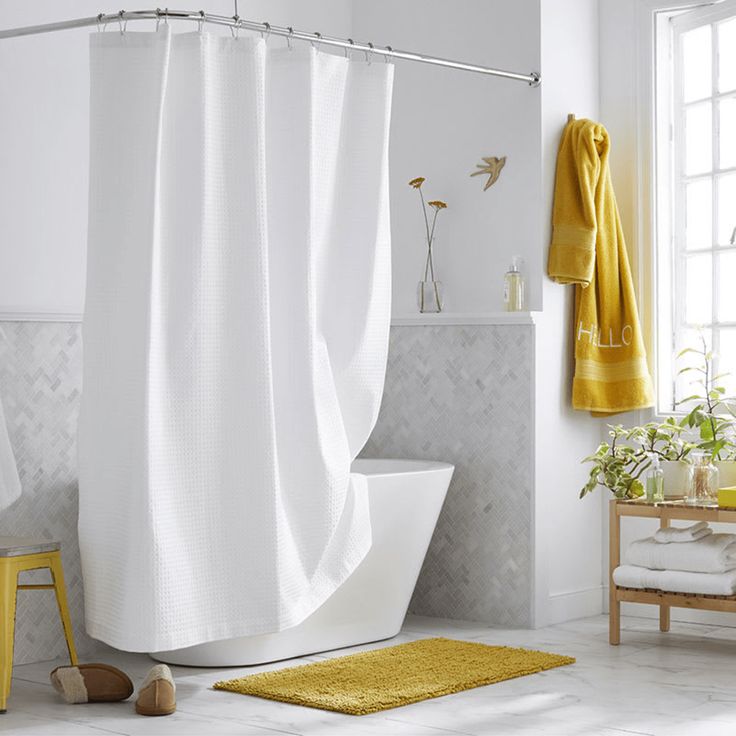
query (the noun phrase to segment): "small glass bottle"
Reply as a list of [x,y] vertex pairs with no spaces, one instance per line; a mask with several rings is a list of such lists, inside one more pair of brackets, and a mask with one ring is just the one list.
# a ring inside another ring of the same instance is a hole
[[719,471],[712,461],[711,453],[706,451],[692,451],[691,456],[692,463],[689,468],[689,479],[685,502],[691,505],[711,505],[717,503],[717,499],[719,483]]
[[504,302],[506,311],[523,311],[525,307],[524,303],[525,299],[524,278],[520,271],[519,265],[521,261],[521,257],[515,256],[509,271],[507,271],[504,277]]
[[655,453],[651,453],[647,455],[651,464],[647,471],[645,478],[645,482],[646,500],[651,503],[659,503],[664,501],[664,472],[660,464],[659,456]]

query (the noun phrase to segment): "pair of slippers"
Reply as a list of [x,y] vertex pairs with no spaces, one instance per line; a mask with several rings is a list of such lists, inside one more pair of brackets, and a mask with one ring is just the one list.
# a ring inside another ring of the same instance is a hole
[[[124,672],[110,665],[96,663],[73,666],[64,666],[54,669],[50,674],[51,683],[67,703],[73,704],[99,702],[117,702],[125,700],[133,694],[134,688],[132,681]],[[141,715],[150,716],[170,715],[176,710],[175,685],[170,668],[163,664],[157,664],[150,670],[139,689],[135,705],[136,712]]]

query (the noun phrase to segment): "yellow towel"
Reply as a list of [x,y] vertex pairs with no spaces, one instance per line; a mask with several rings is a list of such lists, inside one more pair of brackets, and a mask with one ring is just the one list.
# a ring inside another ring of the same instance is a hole
[[609,414],[647,407],[653,405],[653,390],[648,368],[628,258],[609,170],[609,136],[603,125],[582,118],[568,122],[563,134],[558,154],[553,215],[553,231],[548,267],[550,277],[562,284],[576,284],[574,329],[575,343],[575,371],[573,383],[572,402],[575,409],[591,411],[596,414]]

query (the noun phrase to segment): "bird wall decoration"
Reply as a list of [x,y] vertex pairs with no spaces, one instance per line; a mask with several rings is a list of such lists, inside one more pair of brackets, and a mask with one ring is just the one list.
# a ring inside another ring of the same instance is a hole
[[483,188],[484,192],[497,181],[506,162],[506,155],[500,158],[496,157],[481,157],[484,163],[476,165],[477,170],[469,175],[472,177],[482,175],[488,175],[488,179]]

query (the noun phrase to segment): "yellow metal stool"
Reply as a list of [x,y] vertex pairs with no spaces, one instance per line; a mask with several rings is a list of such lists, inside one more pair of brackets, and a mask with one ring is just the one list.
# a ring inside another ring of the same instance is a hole
[[[72,665],[77,665],[77,659],[70,616],[67,602],[59,543],[41,539],[0,536],[0,628],[0,713],[5,712],[7,700],[10,692],[12,673],[17,590],[55,589],[61,620]],[[50,569],[53,584],[18,584],[18,576],[20,572],[44,568]]]

